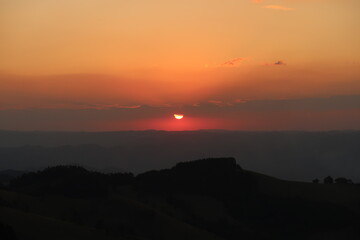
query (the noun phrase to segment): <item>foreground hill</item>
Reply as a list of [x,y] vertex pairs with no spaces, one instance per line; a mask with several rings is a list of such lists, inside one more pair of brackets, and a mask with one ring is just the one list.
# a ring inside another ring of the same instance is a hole
[[34,173],[27,173],[11,181],[7,187],[0,191],[0,223],[11,229],[18,239],[175,239],[322,239],[358,239],[360,234],[357,230],[360,226],[360,187],[355,184],[317,184],[285,181],[242,169],[233,158],[218,158],[179,163],[172,168],[158,171],[150,171],[136,176],[127,173],[107,174],[92,172],[80,167],[72,166],[57,166]]

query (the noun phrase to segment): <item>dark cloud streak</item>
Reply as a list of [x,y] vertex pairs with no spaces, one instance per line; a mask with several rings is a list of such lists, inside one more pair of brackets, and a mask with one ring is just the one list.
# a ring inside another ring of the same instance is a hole
[[[153,119],[171,119],[172,114],[180,110],[177,105],[159,106],[142,105],[142,106],[132,108],[116,107],[101,109],[92,108],[86,109],[37,109],[15,110],[0,110],[0,125],[2,130],[82,130],[101,131],[102,129],[123,130],[131,130],[131,129],[137,121],[147,122]],[[186,105],[181,108],[181,112],[190,118],[202,118],[206,127],[206,121],[214,118],[220,119],[224,122],[246,119],[254,119],[260,124],[266,123],[268,119],[262,119],[258,116],[268,116],[269,118],[275,118],[286,123],[286,118],[282,119],[282,116],[296,115],[300,122],[303,117],[309,118],[308,113],[319,116],[333,112],[349,111],[354,113],[355,118],[360,114],[360,95],[355,96],[340,96],[325,98],[320,98],[277,100],[257,100],[242,102],[231,102],[219,104],[215,104],[211,102],[192,105]],[[334,117],[339,119],[329,119],[328,122],[335,123],[330,126],[336,126],[336,123],[342,116],[338,114]],[[360,129],[360,124],[349,125],[349,129]],[[220,124],[216,127],[226,129],[228,126]],[[311,128],[311,121],[304,128]],[[108,123],[119,123],[114,126],[109,126]],[[273,119],[273,127],[276,128],[276,121]],[[352,122],[357,119],[348,119]],[[142,126],[136,126],[141,129]]]

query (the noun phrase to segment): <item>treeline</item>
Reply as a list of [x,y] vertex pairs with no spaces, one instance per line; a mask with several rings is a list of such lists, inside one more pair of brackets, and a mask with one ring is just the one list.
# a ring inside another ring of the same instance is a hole
[[[336,179],[332,178],[334,177],[328,176],[324,178],[323,181],[324,184],[354,184],[352,180],[351,179],[347,179],[343,177],[335,178]],[[316,183],[320,183],[320,180],[319,179],[315,179],[311,182]]]
[[121,173],[105,174],[97,172],[89,171],[82,167],[78,166],[57,166],[47,168],[41,171],[30,173],[26,173],[19,177],[12,180],[8,187],[9,189],[35,195],[62,195],[66,197],[73,197],[77,198],[90,197],[104,197],[108,192],[108,188],[115,188],[132,182],[134,178],[133,173]]
[[39,196],[54,195],[58,195],[75,198],[100,197],[104,197],[108,194],[109,190],[115,190],[120,187],[126,185],[130,185],[143,194],[150,193],[163,194],[167,194],[175,192],[191,192],[201,194],[217,196],[242,194],[250,192],[255,186],[250,176],[246,174],[236,162],[235,158],[225,158],[221,161],[217,160],[207,159],[189,162],[181,162],[170,169],[148,171],[135,177],[133,173],[113,173],[107,174],[98,172],[90,171],[80,166],[68,165],[69,166],[62,165],[53,167],[49,167],[41,171],[26,173],[12,180],[7,187],[9,190]]

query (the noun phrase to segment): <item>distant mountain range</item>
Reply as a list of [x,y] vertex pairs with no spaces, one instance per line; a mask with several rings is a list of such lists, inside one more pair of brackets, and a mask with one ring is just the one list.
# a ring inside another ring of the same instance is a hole
[[61,164],[72,164],[84,166],[88,169],[107,172],[122,171],[128,171],[139,173],[153,169],[167,168],[181,161],[192,159],[229,156],[235,157],[240,165],[247,169],[290,180],[307,181],[328,176],[349,178],[356,182],[360,182],[360,131],[306,132],[248,132],[213,130],[174,132],[158,131],[97,132],[26,132],[0,131],[0,170],[12,169],[29,171],[42,169],[48,166],[53,166]]

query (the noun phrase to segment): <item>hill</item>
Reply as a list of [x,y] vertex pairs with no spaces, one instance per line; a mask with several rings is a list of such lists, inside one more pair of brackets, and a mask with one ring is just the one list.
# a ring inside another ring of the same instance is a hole
[[339,236],[343,239],[358,239],[360,226],[360,186],[356,184],[321,184],[286,181],[242,169],[233,158],[201,159],[200,160],[180,163],[169,169],[149,171],[135,176],[130,173],[107,174],[90,171],[78,166],[57,166],[33,173],[26,173],[11,181],[7,187],[0,191],[0,222],[10,227],[19,239],[145,239],[252,239],[332,239]]
[[8,184],[11,180],[24,174],[27,171],[21,171],[9,169],[5,170],[0,171],[0,184]]

